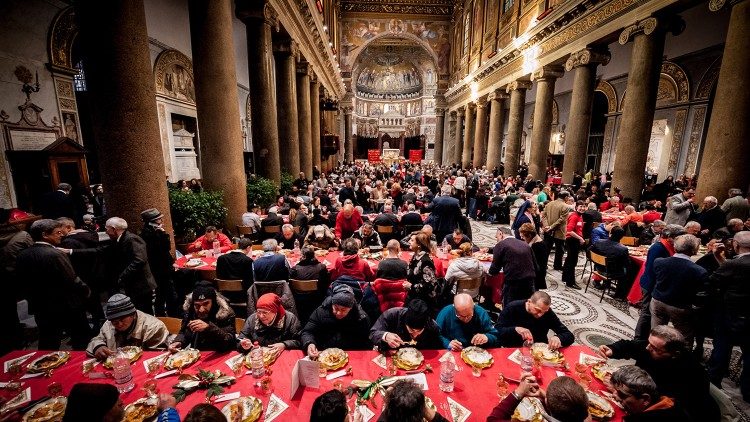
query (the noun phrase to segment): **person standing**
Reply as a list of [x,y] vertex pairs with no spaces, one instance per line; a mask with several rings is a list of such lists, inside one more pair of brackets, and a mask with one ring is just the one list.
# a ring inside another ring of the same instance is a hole
[[502,302],[504,307],[512,301],[528,299],[532,295],[536,276],[531,248],[527,243],[514,237],[508,228],[502,227],[497,230],[496,238],[498,242],[493,249],[493,258],[488,273],[495,276],[502,270],[504,274],[504,283],[502,289]]
[[667,199],[667,210],[664,221],[668,224],[676,224],[682,226],[684,226],[694,211],[694,202],[695,190],[692,188],[687,188],[685,191],[672,196]]
[[570,209],[566,202],[569,195],[568,191],[562,191],[557,195],[557,199],[546,205],[542,213],[542,218],[544,235],[548,250],[551,251],[554,246],[555,249],[555,255],[553,267],[556,270],[562,270],[564,251],[567,217]]
[[577,290],[582,289],[576,284],[575,277],[575,268],[577,264],[579,252],[585,241],[583,234],[583,214],[586,210],[586,204],[582,201],[576,201],[575,211],[568,215],[565,238],[565,245],[567,250],[567,254],[563,268],[562,279],[567,287]]
[[441,196],[435,198],[427,208],[427,210],[430,214],[425,223],[433,227],[435,235],[437,239],[442,239],[455,230],[462,215],[459,200],[450,196],[451,189],[450,185],[444,185],[441,191]]
[[141,212],[141,217],[144,223],[140,235],[146,245],[149,266],[156,283],[156,292],[155,311],[157,316],[178,316],[180,304],[172,279],[174,259],[171,252],[171,241],[170,236],[165,230],[163,224],[163,215],[154,207]]

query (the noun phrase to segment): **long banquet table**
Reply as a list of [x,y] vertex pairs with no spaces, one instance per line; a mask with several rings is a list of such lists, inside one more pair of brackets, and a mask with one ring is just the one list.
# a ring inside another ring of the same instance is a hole
[[[452,352],[460,370],[455,375],[455,385],[453,393],[444,393],[438,388],[440,365],[439,358],[446,352],[442,350],[424,350],[425,364],[430,364],[434,371],[426,374],[428,389],[425,394],[432,399],[442,414],[450,419],[441,408],[449,397],[471,411],[470,421],[484,420],[499,400],[496,391],[496,381],[500,372],[511,378],[518,378],[521,367],[507,358],[516,348],[489,349],[494,358],[494,363],[490,368],[483,370],[480,377],[474,377],[469,366],[462,362],[459,353]],[[274,420],[281,421],[307,420],[313,402],[318,395],[333,388],[334,380],[320,379],[320,388],[301,387],[294,397],[290,399],[291,374],[297,360],[304,356],[301,350],[284,351],[271,367],[273,393],[290,406]],[[110,378],[90,379],[83,375],[82,364],[87,358],[84,351],[73,351],[69,361],[54,371],[50,378],[38,377],[22,380],[24,387],[31,387],[31,401],[45,396],[50,382],[57,382],[62,386],[63,394],[67,396],[74,384],[82,382],[103,383],[114,383]],[[347,386],[354,379],[374,381],[386,372],[372,361],[379,353],[375,351],[349,351],[349,360],[353,374],[338,378]],[[233,373],[224,361],[238,354],[234,351],[229,353],[203,352],[199,361],[184,370],[184,374],[195,374],[198,369],[219,370],[228,375]],[[143,384],[148,379],[142,362],[163,352],[144,352],[142,357],[132,365],[136,387],[131,391],[121,395],[124,404],[128,404],[144,396]],[[239,392],[244,396],[251,395],[260,399],[264,406],[264,412],[270,396],[257,393],[254,386],[257,381],[250,375],[244,375],[234,384],[226,387],[224,393]],[[570,346],[562,350],[571,369],[567,375],[577,378],[572,369],[579,358],[580,353],[595,354],[586,346]],[[176,406],[182,417],[195,405],[205,401],[205,390],[197,390],[187,396],[185,400]],[[159,392],[170,393],[177,380],[176,374],[156,380]],[[545,388],[557,374],[554,368],[542,367],[542,384]],[[2,362],[30,353],[27,349],[9,353],[1,358]],[[595,377],[590,385],[591,391],[598,392],[606,387]],[[624,414],[616,405],[613,421],[620,421]],[[382,406],[382,396],[375,400],[377,407],[371,409],[378,415]],[[39,350],[25,364],[45,354]],[[105,371],[98,363],[91,373]],[[2,374],[2,380],[8,381],[8,374]],[[227,403],[216,403],[217,407],[221,408]],[[510,383],[510,391],[517,385]],[[398,375],[404,375],[404,371],[399,370]]]

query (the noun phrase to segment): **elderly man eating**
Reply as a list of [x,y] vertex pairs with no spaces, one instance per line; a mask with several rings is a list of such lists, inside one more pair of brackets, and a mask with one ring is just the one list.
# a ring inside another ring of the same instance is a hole
[[232,248],[231,240],[214,226],[208,226],[205,230],[205,234],[199,237],[192,243],[188,245],[187,251],[191,253],[200,251],[213,249],[213,242],[219,240],[220,250],[222,253],[226,252]]
[[437,316],[437,323],[441,331],[441,340],[444,347],[453,351],[459,351],[471,345],[487,347],[493,347],[497,345],[498,336],[487,311],[474,303],[470,295],[463,293],[454,296],[454,304],[445,306]]
[[[573,335],[550,308],[551,298],[546,292],[536,291],[529,299],[510,302],[503,310],[495,327],[499,334],[500,343],[506,346],[515,347],[523,345],[524,341],[529,340],[536,342],[547,343],[552,350],[567,346],[573,343],[574,339]],[[551,337],[547,337],[550,330],[554,333]]]

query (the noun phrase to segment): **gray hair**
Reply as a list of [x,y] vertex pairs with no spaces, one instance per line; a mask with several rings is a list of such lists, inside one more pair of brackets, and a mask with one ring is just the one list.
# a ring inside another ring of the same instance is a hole
[[686,230],[694,227],[700,230],[701,226],[699,222],[695,221],[690,221],[686,223],[684,227]]
[[727,227],[743,226],[744,224],[743,220],[738,218],[731,218],[727,223]]
[[508,236],[513,236],[512,232],[511,231],[508,227],[498,227],[498,229],[497,230],[507,237]]
[[32,237],[34,241],[39,241],[43,240],[43,236],[51,234],[54,230],[64,225],[59,221],[48,219],[41,219],[33,222],[30,227],[29,233]]
[[700,240],[695,236],[691,234],[685,234],[679,236],[675,238],[674,244],[675,252],[684,254],[690,256],[692,256],[696,254],[700,246]]
[[686,346],[685,337],[676,329],[666,325],[658,325],[651,329],[650,334],[665,341],[665,350],[672,354],[677,354],[683,351]]
[[649,374],[642,369],[634,365],[622,366],[612,374],[611,382],[615,387],[620,386],[627,387],[630,393],[636,396],[642,396],[648,394],[653,402],[661,398],[656,384]]
[[267,239],[262,242],[262,248],[264,252],[275,252],[278,246],[278,242],[274,239]]
[[400,251],[400,245],[397,239],[392,239],[390,240],[389,240],[386,246],[386,248],[389,252],[393,252],[396,253]]
[[661,234],[661,238],[671,238],[673,239],[677,237],[686,233],[684,227],[680,225],[674,224],[668,224]]
[[548,306],[551,304],[551,298],[549,294],[543,291],[539,290],[532,294],[529,300],[534,303],[542,302],[544,304]]
[[63,226],[76,228],[75,227],[75,223],[74,220],[68,217],[60,217],[56,219],[56,220],[60,222]]
[[733,238],[735,245],[741,248],[746,249],[750,249],[750,231],[742,231],[735,234]]
[[740,195],[742,195],[742,190],[737,188],[730,188],[728,192],[728,196],[732,197]]
[[713,196],[707,196],[704,198],[704,202],[709,202],[715,204],[719,203],[718,202],[717,198]]
[[282,231],[293,231],[294,229],[294,227],[290,224],[283,224],[281,228]]
[[118,217],[111,217],[106,221],[105,226],[106,227],[111,227],[117,230],[125,230],[129,227],[127,221],[122,218]]
[[667,224],[662,220],[655,220],[654,222],[653,220],[652,226],[659,227],[665,227]]
[[70,184],[66,183],[59,183],[57,186],[57,190],[60,190],[64,191],[69,192],[72,190],[72,186]]

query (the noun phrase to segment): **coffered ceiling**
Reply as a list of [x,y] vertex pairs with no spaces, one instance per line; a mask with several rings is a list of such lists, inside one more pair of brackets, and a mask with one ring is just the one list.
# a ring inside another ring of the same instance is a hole
[[452,11],[454,0],[341,0],[341,9],[344,14],[353,13],[375,13],[392,15],[397,14],[436,16],[442,16],[449,20]]

